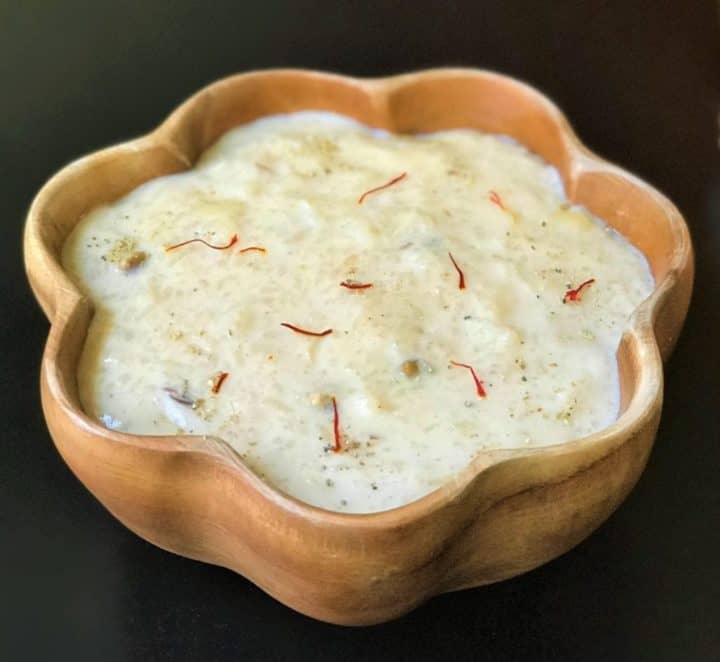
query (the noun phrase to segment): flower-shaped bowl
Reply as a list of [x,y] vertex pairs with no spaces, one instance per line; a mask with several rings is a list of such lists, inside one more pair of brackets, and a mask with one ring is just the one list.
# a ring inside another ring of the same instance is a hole
[[[149,135],[78,159],[51,178],[34,199],[27,219],[24,250],[29,281],[51,324],[41,370],[42,405],[51,435],[67,465],[107,509],[134,532],[166,550],[233,569],[291,608],[320,619],[341,624],[373,624],[397,617],[436,594],[498,581],[529,570],[569,550],[599,526],[625,498],[645,467],[659,423],[663,392],[663,361],[673,348],[689,304],[693,275],[693,254],[687,227],[673,204],[643,181],[594,155],[580,143],[562,114],[547,98],[525,84],[501,75],[478,70],[440,69],[380,79],[363,80],[310,71],[276,70],[235,75],[210,85],[187,100]],[[557,167],[570,199],[607,221],[646,255],[656,282],[654,293],[635,310],[617,353],[622,409],[615,423],[598,433],[565,444],[525,450],[494,450],[479,455],[447,484],[415,502],[384,512],[362,515],[325,511],[287,496],[257,478],[223,440],[208,437],[131,435],[107,429],[84,413],[79,403],[76,369],[94,307],[61,269],[59,255],[64,241],[75,224],[94,207],[120,197],[149,179],[191,168],[199,155],[227,130],[265,115],[311,109],[334,111],[374,126],[404,134],[462,127],[510,135]]]

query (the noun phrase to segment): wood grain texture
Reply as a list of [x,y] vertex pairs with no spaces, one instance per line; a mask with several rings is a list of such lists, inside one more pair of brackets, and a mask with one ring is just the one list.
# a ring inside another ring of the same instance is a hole
[[[378,623],[401,615],[437,593],[494,582],[531,569],[567,551],[592,532],[620,504],[640,476],[650,452],[660,417],[663,387],[662,360],[671,353],[688,309],[693,279],[693,253],[687,227],[673,204],[641,180],[602,160],[583,147],[558,109],[537,91],[511,78],[476,70],[440,69],[383,79],[361,80],[314,72],[282,70],[243,74],[222,80],[195,94],[149,135],[78,160],[55,175],[38,194],[30,210],[25,229],[25,264],[34,293],[52,324],[41,368],[42,405],[53,440],[69,467],[110,512],[140,536],[167,550],[236,570],[288,606],[321,620],[350,625]],[[487,451],[445,486],[410,504],[387,512],[361,515],[335,513],[304,504],[263,483],[222,440],[207,437],[130,435],[109,430],[83,413],[78,400],[76,370],[93,308],[63,271],[58,258],[64,240],[80,218],[92,208],[122,196],[148,179],[190,168],[201,153],[230,128],[268,114],[310,109],[329,110],[351,116],[366,124],[404,133],[466,127],[512,135],[558,168],[570,198],[606,220],[646,254],[656,280],[656,291],[636,310],[618,351],[622,408],[620,418],[608,429],[563,445],[527,450]]]

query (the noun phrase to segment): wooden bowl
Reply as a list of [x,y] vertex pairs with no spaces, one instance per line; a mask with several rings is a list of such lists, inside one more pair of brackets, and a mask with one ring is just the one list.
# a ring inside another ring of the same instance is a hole
[[[547,98],[521,82],[485,71],[442,69],[367,81],[316,72],[281,70],[242,74],[216,82],[187,100],[149,135],[87,156],[65,167],[42,188],[29,210],[24,243],[27,272],[35,295],[52,324],[41,368],[42,404],[50,432],[62,457],[87,488],[127,527],[156,545],[182,555],[231,568],[285,604],[315,618],[339,624],[373,624],[397,617],[438,593],[490,583],[525,572],[571,549],[606,519],[627,495],[645,466],[659,422],[663,391],[662,360],[670,354],[688,308],[693,278],[693,254],[688,230],[678,210],[656,190],[632,175],[596,157],[580,143],[562,114]],[[373,126],[407,134],[463,127],[511,135],[557,167],[570,198],[611,224],[647,256],[657,288],[635,311],[617,353],[621,386],[621,415],[611,427],[571,443],[528,450],[498,450],[483,453],[446,485],[410,504],[384,512],[362,515],[331,512],[292,499],[260,480],[222,440],[208,437],[131,435],[109,430],[83,413],[79,401],[75,368],[94,309],[60,267],[60,248],[74,225],[92,208],[122,196],[149,179],[190,168],[201,153],[230,128],[265,115],[306,109],[336,111]]]

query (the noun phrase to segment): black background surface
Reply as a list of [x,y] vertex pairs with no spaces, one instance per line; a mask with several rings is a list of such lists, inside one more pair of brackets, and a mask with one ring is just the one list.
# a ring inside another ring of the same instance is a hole
[[[0,417],[0,659],[151,660],[178,659],[316,660],[457,659],[720,660],[720,362],[718,355],[720,264],[720,161],[718,151],[719,23],[714,3],[697,1],[571,2],[252,2],[0,2],[0,270],[2,359]],[[654,183],[679,205],[689,222],[697,250],[697,285],[686,328],[666,371],[666,399],[662,423],[648,467],[629,499],[597,532],[570,553],[526,575],[497,585],[439,597],[401,620],[374,628],[354,629],[325,625],[294,613],[229,571],[179,558],[152,547],[123,528],[87,492],[64,465],[45,431],[38,395],[38,368],[48,325],[31,296],[22,269],[20,242],[25,211],[34,193],[54,170],[83,153],[148,131],[187,95],[220,76],[256,68],[298,66],[362,75],[382,75],[447,64],[486,67],[523,78],[555,98],[590,148]]]

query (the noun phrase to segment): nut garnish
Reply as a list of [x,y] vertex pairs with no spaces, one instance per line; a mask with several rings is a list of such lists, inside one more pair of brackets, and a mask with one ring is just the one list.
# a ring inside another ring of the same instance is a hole
[[310,401],[313,406],[320,407],[328,407],[332,402],[332,397],[330,394],[317,392],[310,395]]
[[129,271],[136,268],[146,261],[148,255],[143,251],[134,251],[129,255],[121,259],[118,264],[119,268],[124,271]]
[[419,372],[419,366],[417,360],[405,360],[401,365],[401,369],[405,376],[409,378],[413,378],[418,376]]

